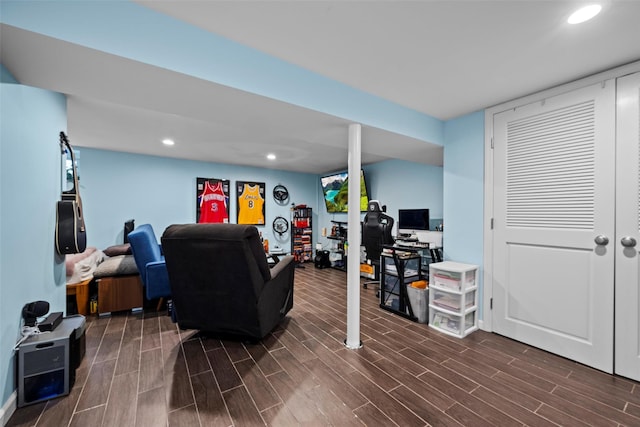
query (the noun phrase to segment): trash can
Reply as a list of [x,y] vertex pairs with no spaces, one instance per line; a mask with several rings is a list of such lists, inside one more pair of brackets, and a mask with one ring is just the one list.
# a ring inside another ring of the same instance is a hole
[[428,294],[429,290],[427,286],[427,288],[415,288],[409,284],[407,287],[407,292],[411,306],[414,315],[418,320],[419,323],[428,323],[428,303],[429,299]]

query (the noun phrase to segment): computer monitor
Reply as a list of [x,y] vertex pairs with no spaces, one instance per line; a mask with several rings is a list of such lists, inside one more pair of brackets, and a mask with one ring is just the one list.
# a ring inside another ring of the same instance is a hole
[[397,230],[398,234],[404,236],[408,235],[410,236],[415,235],[417,231],[429,231],[429,209],[421,209],[399,209],[398,214]]

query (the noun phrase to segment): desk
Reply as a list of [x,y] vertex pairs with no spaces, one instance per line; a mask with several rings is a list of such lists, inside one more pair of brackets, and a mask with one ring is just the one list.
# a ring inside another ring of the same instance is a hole
[[422,267],[424,275],[428,275],[429,265],[433,262],[442,262],[442,254],[441,247],[430,243],[416,242],[410,242],[406,243],[401,240],[396,240],[396,243],[390,247],[395,249],[417,253],[422,256]]
[[381,308],[412,320],[417,321],[411,305],[407,291],[407,285],[414,281],[422,280],[421,257],[416,250],[401,249],[391,245],[382,245],[385,250],[381,255],[380,264],[380,306]]
[[424,243],[416,241],[410,241],[396,240],[395,244],[389,247],[397,249],[414,250],[414,251],[426,249],[429,249],[430,246],[429,243]]

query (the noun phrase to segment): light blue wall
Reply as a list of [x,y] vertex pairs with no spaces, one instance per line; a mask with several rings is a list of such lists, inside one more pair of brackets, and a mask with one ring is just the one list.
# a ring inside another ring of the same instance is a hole
[[[387,206],[387,213],[397,221],[398,209],[415,208],[429,208],[431,219],[443,219],[443,167],[434,166],[399,160],[388,160],[381,162],[363,166],[364,173],[370,199],[376,199]],[[341,213],[331,214],[326,212],[319,177],[317,183],[319,214],[318,212],[319,229],[326,227],[329,231],[332,225],[331,220],[347,222],[347,213]],[[317,234],[315,241],[321,243],[325,249],[330,247],[330,241]],[[394,225],[394,235],[398,227]],[[360,219],[364,218],[363,212]]]
[[397,221],[399,209],[428,208],[431,219],[443,219],[443,167],[427,165],[399,160],[389,160],[364,167],[370,191],[370,198],[379,200],[382,204],[387,206],[387,213]]
[[56,204],[60,197],[61,156],[58,132],[66,130],[66,100],[63,95],[11,83],[0,83],[0,109],[1,113],[0,140],[0,383],[2,387],[2,406],[15,390],[15,360],[12,348],[20,337],[21,309],[25,303],[36,300],[46,300],[51,304],[49,312],[66,311],[65,273],[63,259],[54,252],[54,240]]
[[0,82],[5,83],[18,83],[17,81],[11,73],[1,64],[0,65]]
[[[316,196],[317,175],[297,173],[267,169],[174,159],[85,148],[79,148],[79,164],[80,185],[87,227],[88,244],[103,249],[114,244],[121,244],[123,240],[123,222],[134,218],[136,226],[145,223],[152,224],[159,240],[166,226],[177,223],[194,223],[196,218],[196,177],[227,179],[231,181],[230,220],[235,223],[237,211],[235,184],[237,180],[262,182],[266,183],[266,226],[258,228],[269,241],[271,249],[277,244],[288,250],[290,243],[288,234],[282,237],[273,234],[272,223],[274,218],[280,215],[290,220],[290,203],[307,204],[316,211]],[[271,193],[276,184],[284,184],[290,192],[290,202],[284,206],[276,204]]]
[[[289,235],[280,237],[272,231],[271,223],[276,216],[282,216],[290,220],[290,204],[305,204],[314,210],[314,241],[328,243],[319,235],[322,227],[331,227],[331,220],[346,221],[346,214],[327,214],[322,198],[319,175],[296,173],[267,169],[174,159],[85,148],[78,149],[80,168],[80,185],[87,227],[89,245],[103,249],[110,245],[122,243],[123,222],[135,218],[136,224],[151,223],[159,238],[163,230],[170,224],[195,222],[195,183],[197,177],[229,179],[232,185],[230,212],[231,221],[235,222],[237,207],[233,184],[238,180],[266,182],[266,227],[258,227],[270,242],[272,248],[276,243],[288,251],[290,247]],[[443,168],[397,160],[390,160],[372,165],[364,166],[370,197],[378,199],[388,207],[388,213],[395,217],[399,208],[429,207],[432,218],[442,218],[443,206]],[[278,184],[286,185],[290,193],[290,201],[284,206],[276,204],[272,196],[273,187]]]
[[[480,265],[480,280],[482,276],[483,253],[484,157],[484,112],[481,111],[445,122],[444,173],[444,233],[443,242],[445,259],[471,264]],[[478,293],[482,297],[482,288]]]

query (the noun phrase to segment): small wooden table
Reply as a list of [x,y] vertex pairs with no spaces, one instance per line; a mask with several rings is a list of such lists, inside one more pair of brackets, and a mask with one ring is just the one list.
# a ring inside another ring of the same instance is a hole
[[66,296],[75,295],[78,313],[84,316],[87,316],[89,311],[88,307],[89,297],[89,283],[94,279],[90,278],[81,282],[73,284],[66,284]]

